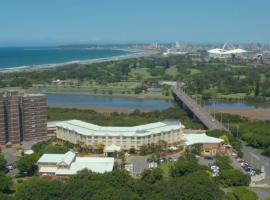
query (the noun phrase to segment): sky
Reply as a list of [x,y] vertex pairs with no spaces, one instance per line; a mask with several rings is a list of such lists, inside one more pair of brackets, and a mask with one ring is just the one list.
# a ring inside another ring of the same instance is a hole
[[0,0],[0,46],[33,45],[73,44],[78,43],[125,43],[130,42],[134,43],[145,42],[172,42],[177,41],[189,43],[221,43],[225,42],[240,43],[261,42],[266,43],[270,42],[270,0],[206,0]]

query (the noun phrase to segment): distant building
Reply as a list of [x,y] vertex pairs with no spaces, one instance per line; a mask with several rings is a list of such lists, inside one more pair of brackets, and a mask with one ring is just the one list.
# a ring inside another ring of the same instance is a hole
[[114,162],[114,158],[91,157],[81,157],[77,156],[74,152],[70,151],[64,154],[43,154],[39,160],[37,161],[39,173],[42,176],[58,176],[63,177],[77,174],[80,171],[85,169],[98,173],[110,172],[113,170]]
[[162,94],[162,88],[148,88],[147,91],[149,93],[158,94]]
[[74,144],[79,144],[83,143],[86,145],[92,146],[93,148],[97,148],[98,144],[104,144],[105,147],[110,146],[113,144],[119,146],[121,149],[126,150],[133,148],[137,150],[144,144],[156,143],[162,139],[170,144],[174,144],[179,143],[182,139],[182,135],[184,126],[177,120],[171,120],[130,127],[109,127],[100,126],[93,124],[77,120],[70,120],[57,123],[56,126],[57,127],[56,134],[57,139],[61,141],[68,141]]
[[47,137],[47,103],[46,96],[42,94],[20,94],[17,92],[7,92],[5,93],[0,93],[0,145],[11,144],[20,144],[20,142],[24,140],[27,141],[35,139],[39,139]]

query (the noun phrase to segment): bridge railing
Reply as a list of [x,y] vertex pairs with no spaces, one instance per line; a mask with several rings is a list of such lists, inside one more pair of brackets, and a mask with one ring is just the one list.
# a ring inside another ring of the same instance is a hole
[[191,110],[194,115],[196,115],[199,120],[208,128],[213,130],[214,129],[225,129],[221,122],[217,121],[211,114],[207,112],[207,110],[200,105],[193,99],[187,94],[179,87],[173,87],[172,90],[175,95]]

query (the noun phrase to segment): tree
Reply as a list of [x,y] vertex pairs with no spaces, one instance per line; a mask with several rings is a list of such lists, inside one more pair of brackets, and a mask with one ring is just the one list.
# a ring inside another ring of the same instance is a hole
[[190,174],[186,176],[179,178],[172,179],[168,184],[163,184],[165,183],[160,184],[160,191],[161,189],[163,194],[164,193],[166,197],[165,199],[169,199],[170,200],[174,199],[181,200],[214,200],[219,200],[223,199],[224,195],[223,190],[222,192],[219,188],[208,176],[196,173],[193,174]]
[[139,198],[138,194],[135,193],[130,191],[126,191],[122,189],[118,188],[110,187],[111,188],[106,188],[103,190],[98,191],[91,199],[92,200],[126,200],[139,200],[142,198]]
[[260,81],[258,78],[255,82],[255,96],[259,96],[260,94]]
[[198,171],[205,171],[209,170],[209,168],[205,166],[200,165],[197,163],[193,161],[191,161],[184,159],[180,159],[180,160],[171,166],[170,172],[172,177],[177,177],[184,176],[191,173]]
[[244,187],[235,187],[237,188],[233,188],[232,192],[228,192],[225,197],[225,200],[257,200],[258,198],[256,193],[252,191],[251,192],[248,188]]
[[0,88],[2,88],[6,87],[6,85],[1,79],[0,81]]
[[229,140],[227,135],[224,135],[219,138],[222,139],[223,139],[225,144],[229,144]]
[[221,169],[218,177],[216,177],[216,181],[221,185],[225,187],[238,186],[248,186],[250,182],[250,178],[249,175],[245,174],[239,170],[235,169]]
[[156,153],[152,153],[150,157],[149,156],[148,161],[153,162],[155,162],[159,164],[160,162],[160,155],[157,151]]
[[0,154],[0,171],[4,171],[6,166],[7,162],[3,154]]
[[97,143],[97,148],[99,152],[99,153],[103,153],[105,146],[103,143],[99,143],[98,145]]
[[118,159],[122,160],[121,161],[121,167],[123,167],[124,163],[125,165],[126,159],[125,153],[122,149],[122,151],[119,151],[117,154]]
[[10,193],[11,191],[12,185],[13,185],[11,177],[6,176],[4,173],[0,173],[0,192],[6,193]]
[[16,165],[21,175],[30,175],[34,174],[35,168],[35,164],[37,161],[39,156],[35,153],[30,155],[25,155],[20,158],[16,163]]
[[61,182],[57,180],[49,181],[37,177],[33,177],[33,178],[23,182],[16,192],[15,195],[14,199],[17,200],[44,200],[56,200],[63,199],[62,197],[63,193],[62,190],[62,186],[63,186]]
[[141,180],[151,184],[153,184],[157,182],[162,180],[163,178],[163,171],[159,168],[154,168],[152,169],[148,169],[144,170],[144,171],[141,176]]

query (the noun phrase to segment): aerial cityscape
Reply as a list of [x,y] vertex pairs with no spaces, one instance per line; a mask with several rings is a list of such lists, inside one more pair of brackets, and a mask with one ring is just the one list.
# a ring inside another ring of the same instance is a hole
[[0,12],[0,200],[192,200],[270,200],[270,23],[269,2],[265,0],[259,2],[242,0],[236,1],[183,1],[171,0],[167,2],[158,0],[80,1],[27,1],[11,0],[1,3]]

